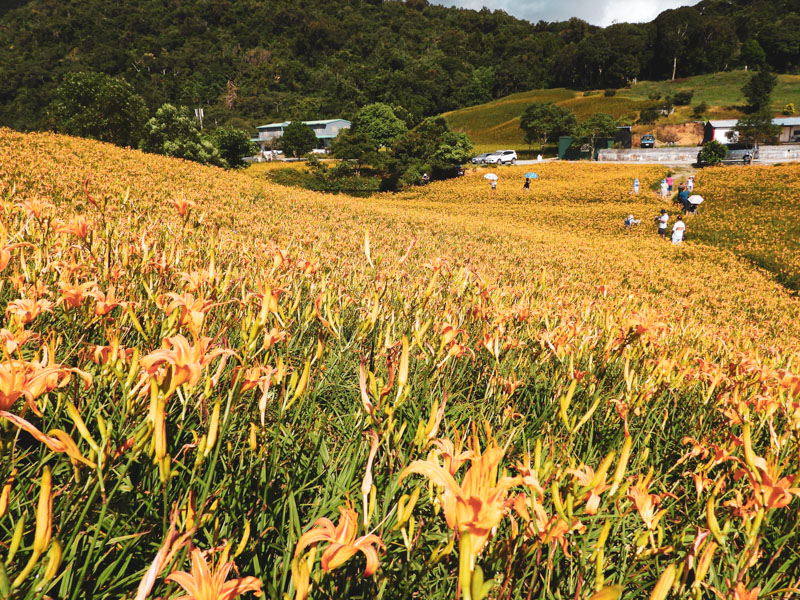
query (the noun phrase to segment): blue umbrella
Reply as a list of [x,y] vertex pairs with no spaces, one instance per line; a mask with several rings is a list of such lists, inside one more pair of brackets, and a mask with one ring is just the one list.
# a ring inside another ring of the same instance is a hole
[[531,172],[525,174],[525,178],[530,179],[535,179],[539,178],[539,175],[536,173]]

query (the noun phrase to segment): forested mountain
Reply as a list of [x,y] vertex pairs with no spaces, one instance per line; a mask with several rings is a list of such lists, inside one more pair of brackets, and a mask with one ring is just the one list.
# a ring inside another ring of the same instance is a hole
[[498,11],[448,8],[417,0],[120,0],[5,0],[0,8],[0,123],[24,130],[53,126],[48,108],[56,87],[67,72],[96,71],[126,78],[153,110],[164,102],[205,108],[207,122],[250,126],[273,119],[348,116],[365,103],[381,101],[405,108],[411,120],[529,89],[563,85],[580,88],[621,87],[634,78],[659,79],[691,75],[765,61],[781,72],[796,70],[800,64],[800,0],[706,0],[695,6],[667,11],[648,24],[616,24],[602,30],[576,18],[563,23],[528,23]]

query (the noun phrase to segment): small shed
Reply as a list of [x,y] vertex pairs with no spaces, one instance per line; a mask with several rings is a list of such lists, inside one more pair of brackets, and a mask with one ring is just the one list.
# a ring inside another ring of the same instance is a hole
[[773,118],[773,124],[781,127],[781,132],[779,138],[779,143],[800,143],[800,117]]
[[631,149],[633,144],[632,143],[632,126],[617,126],[617,132],[614,138],[613,143],[624,149]]
[[735,142],[738,140],[738,134],[735,129],[738,122],[736,119],[729,119],[727,120],[711,120],[706,123],[704,133],[703,143],[713,140],[723,144]]

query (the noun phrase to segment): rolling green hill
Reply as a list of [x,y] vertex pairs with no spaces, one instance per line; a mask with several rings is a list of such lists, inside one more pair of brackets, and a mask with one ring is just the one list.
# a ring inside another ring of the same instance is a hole
[[[741,115],[744,102],[741,89],[749,77],[749,73],[740,70],[698,76],[672,81],[643,81],[630,88],[618,90],[615,96],[605,97],[602,90],[587,93],[563,88],[536,90],[514,94],[488,103],[474,106],[444,114],[451,128],[469,135],[476,145],[476,150],[487,151],[500,147],[521,148],[526,146],[519,125],[519,118],[527,106],[533,103],[550,102],[572,109],[581,120],[595,113],[604,112],[631,124],[637,119],[640,111],[654,104],[653,95],[664,97],[683,91],[694,90],[691,106],[677,107],[672,116],[658,120],[658,125],[679,123],[693,120],[691,107],[705,102],[709,109],[704,113],[704,118],[736,118]],[[781,75],[773,95],[773,109],[777,115],[788,102],[800,109],[800,75]]]

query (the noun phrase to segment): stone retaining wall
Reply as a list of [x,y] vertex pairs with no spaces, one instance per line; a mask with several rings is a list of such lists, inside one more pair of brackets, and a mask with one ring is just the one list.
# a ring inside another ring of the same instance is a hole
[[[647,163],[683,163],[690,164],[695,163],[700,147],[669,147],[667,148],[641,149],[604,149],[599,152],[598,161],[640,162]],[[755,162],[769,162],[800,161],[800,145],[782,145],[778,146],[760,146],[759,151],[759,159]]]

